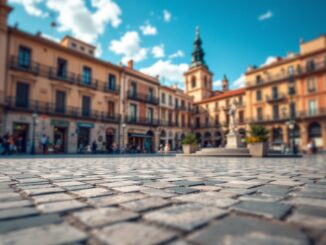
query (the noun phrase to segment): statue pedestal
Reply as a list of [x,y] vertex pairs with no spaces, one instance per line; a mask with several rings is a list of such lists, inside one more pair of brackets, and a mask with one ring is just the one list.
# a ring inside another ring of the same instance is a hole
[[230,148],[234,149],[235,148],[239,148],[240,144],[240,138],[237,134],[236,132],[230,132],[227,136],[227,143],[226,148]]

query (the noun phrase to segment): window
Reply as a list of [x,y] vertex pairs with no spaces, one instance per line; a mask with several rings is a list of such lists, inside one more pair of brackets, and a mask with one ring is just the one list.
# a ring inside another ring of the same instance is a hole
[[179,104],[179,102],[177,98],[175,98],[175,107],[178,108]]
[[28,108],[29,102],[29,84],[20,82],[19,81],[16,85],[16,98],[15,105],[18,107]]
[[215,124],[216,126],[219,125],[219,115],[215,115]]
[[130,104],[130,121],[135,122],[137,119],[137,105],[133,104]]
[[288,68],[288,72],[289,76],[291,76],[295,75],[295,70],[293,66],[289,66]]
[[94,54],[93,50],[89,50],[89,54],[92,55]]
[[164,109],[161,113],[161,118],[164,125],[166,120],[165,118],[166,116],[166,112]]
[[82,80],[83,84],[87,85],[91,85],[92,75],[92,71],[90,67],[84,66],[83,69],[83,75]]
[[315,64],[314,60],[309,60],[308,62],[307,60],[306,67],[306,68],[308,72],[316,70],[315,69]]
[[257,75],[256,78],[256,83],[257,85],[262,83],[263,81],[260,75]]
[[204,87],[207,88],[208,88],[208,85],[207,78],[208,77],[204,76]]
[[108,116],[110,117],[114,117],[115,111],[115,103],[113,101],[109,101],[108,104]]
[[194,76],[192,76],[191,81],[191,87],[194,88],[196,87],[196,77]]
[[181,102],[181,107],[184,108],[185,108],[185,101],[183,99]]
[[289,83],[288,90],[288,94],[291,95],[295,95],[296,91],[295,83],[291,83],[290,85]]
[[209,127],[210,126],[209,123],[210,125],[209,121],[209,117],[206,117],[205,119],[205,123],[206,127]]
[[81,51],[85,51],[85,48],[82,46],[80,47]]
[[196,128],[200,128],[200,118],[198,116],[196,119]]
[[148,88],[148,99],[149,101],[153,101],[154,99],[154,92],[153,88]]
[[63,91],[61,91],[57,90],[55,96],[56,100],[55,101],[55,109],[56,113],[65,113],[66,97],[66,93]]
[[278,99],[278,87],[272,87],[272,98],[274,99]]
[[277,120],[278,118],[279,120],[279,105],[275,104],[274,106],[273,104],[273,119]]
[[57,60],[57,75],[59,78],[66,79],[67,75],[67,61],[65,59],[59,58]]
[[218,102],[215,102],[215,111],[219,111],[218,110],[219,105]]
[[18,61],[18,65],[23,68],[27,68],[26,69],[30,68],[31,62],[31,49],[23,46],[20,46],[19,49]]
[[137,84],[135,82],[131,82],[130,95],[132,97],[136,97],[137,95]]
[[308,93],[315,92],[316,90],[316,85],[315,78],[311,77],[312,78],[308,78],[307,81],[307,87]]
[[171,126],[172,126],[172,116],[173,118],[172,112],[169,112],[168,115],[168,125]]
[[114,91],[116,86],[116,76],[113,74],[109,74],[108,77],[108,90]]
[[293,102],[291,102],[290,105],[290,114],[291,118],[295,118],[296,116],[296,104]]
[[185,116],[183,113],[181,116],[181,125],[183,129],[186,125],[185,124]]
[[172,106],[173,106],[172,96],[170,94],[169,96],[169,105]]
[[179,123],[179,115],[176,111],[175,116],[175,120],[176,126],[180,126],[178,125]]
[[256,101],[261,101],[262,99],[262,94],[261,90],[257,90],[256,93]]
[[257,115],[257,120],[259,121],[263,120],[263,112],[261,107],[257,108],[257,113],[256,111]]
[[154,112],[153,108],[147,108],[147,120],[149,123],[153,123],[154,117]]
[[244,111],[239,111],[239,123],[244,123]]
[[91,106],[91,97],[87,96],[83,96],[82,99],[82,115],[88,117],[90,116]]
[[76,43],[71,43],[71,47],[76,48],[77,47]]
[[243,105],[243,96],[239,96],[238,99],[238,103],[241,105]]
[[309,100],[309,110],[308,112],[310,116],[316,115],[317,113],[317,108],[316,101],[314,100]]
[[162,92],[161,97],[162,104],[165,104],[166,102],[166,95],[167,94],[163,93]]

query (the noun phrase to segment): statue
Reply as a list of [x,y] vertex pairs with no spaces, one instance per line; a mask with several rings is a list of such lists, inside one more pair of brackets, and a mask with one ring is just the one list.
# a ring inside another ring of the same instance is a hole
[[228,113],[230,116],[230,121],[229,130],[230,132],[234,132],[235,130],[235,119],[237,108],[237,104],[235,100],[234,99],[232,105],[231,105]]

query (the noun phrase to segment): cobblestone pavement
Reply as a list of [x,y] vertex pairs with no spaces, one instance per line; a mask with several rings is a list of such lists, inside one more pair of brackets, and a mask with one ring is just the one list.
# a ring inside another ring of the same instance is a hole
[[291,245],[318,244],[326,244],[326,156],[297,159],[261,159],[215,158],[149,157],[117,158],[21,159],[0,159],[0,244],[163,244],[231,244],[287,244]]

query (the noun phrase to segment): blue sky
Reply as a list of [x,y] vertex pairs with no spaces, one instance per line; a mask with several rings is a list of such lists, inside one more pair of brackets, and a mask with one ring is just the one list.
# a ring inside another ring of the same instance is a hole
[[[10,5],[16,7],[8,20],[11,25],[18,22],[20,28],[34,33],[40,31],[50,38],[59,39],[68,34],[92,43],[98,47],[100,57],[114,63],[125,62],[129,59],[134,58],[136,68],[152,75],[160,74],[162,81],[166,84],[172,84],[177,81],[182,88],[183,81],[182,74],[190,63],[196,25],[200,26],[204,49],[206,53],[206,61],[214,75],[215,84],[218,90],[219,81],[225,73],[235,88],[243,85],[243,79],[239,79],[249,65],[260,65],[276,56],[285,56],[288,51],[298,52],[299,39],[309,40],[326,33],[326,1],[322,0],[193,0],[45,0],[9,0]],[[55,29],[50,29],[50,23],[54,19],[59,26]]]

